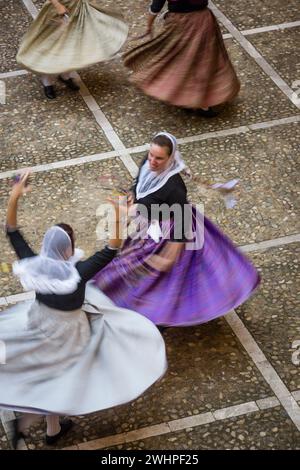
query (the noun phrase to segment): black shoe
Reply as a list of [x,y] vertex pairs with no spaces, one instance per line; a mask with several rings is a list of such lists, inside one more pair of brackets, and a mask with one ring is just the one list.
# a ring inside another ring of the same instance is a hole
[[195,110],[195,113],[200,116],[208,118],[213,118],[217,116],[218,116],[219,113],[215,111],[211,108],[210,107],[206,110],[205,110],[201,108]]
[[52,85],[50,86],[44,86],[44,91],[45,95],[48,99],[52,99],[51,100],[56,98],[56,95],[54,87]]
[[13,419],[15,420],[10,421],[9,426],[10,429],[9,430],[11,434],[10,443],[13,450],[16,450],[18,445],[19,440],[25,437],[23,433],[19,431],[18,426],[18,419]]
[[75,83],[72,78],[66,79],[65,79],[60,76],[59,75],[59,79],[70,89],[74,91],[76,91],[80,90],[80,86]]
[[71,429],[73,425],[74,424],[72,420],[68,419],[66,420],[65,420],[60,423],[61,427],[61,428],[60,432],[55,435],[51,436],[48,436],[46,433],[46,444],[49,445],[53,445]]

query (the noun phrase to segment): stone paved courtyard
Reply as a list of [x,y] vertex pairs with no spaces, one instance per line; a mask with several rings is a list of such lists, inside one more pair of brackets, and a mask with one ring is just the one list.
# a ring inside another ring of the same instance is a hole
[[[75,428],[55,447],[73,449],[300,449],[300,311],[299,288],[300,236],[299,217],[300,91],[300,0],[215,0],[211,6],[220,23],[227,47],[242,84],[241,91],[235,102],[225,107],[217,118],[209,120],[194,116],[146,97],[130,85],[119,55],[115,60],[94,66],[80,72],[81,93],[74,93],[57,84],[58,98],[47,102],[38,78],[19,67],[15,60],[19,42],[44,0],[0,0],[1,35],[0,54],[0,85],[5,84],[6,102],[0,105],[0,196],[1,220],[4,224],[9,182],[17,169],[32,167],[33,193],[21,202],[20,223],[31,245],[38,251],[43,233],[50,224],[63,220],[75,227],[78,245],[89,255],[100,245],[96,240],[97,206],[106,194],[101,187],[101,177],[122,187],[130,184],[149,141],[155,132],[166,129],[178,137],[183,156],[195,175],[217,182],[240,177],[243,189],[235,209],[227,212],[219,201],[205,198],[195,183],[188,185],[190,201],[204,204],[206,215],[220,226],[251,258],[261,273],[262,283],[256,295],[235,311],[220,319],[196,327],[167,329],[164,333],[167,348],[169,367],[165,376],[136,401],[113,409],[75,418]],[[145,24],[149,0],[104,0],[102,5],[118,7],[131,25],[130,34],[142,34]],[[21,286],[10,273],[0,272],[0,311],[32,294],[23,294]],[[49,449],[44,442],[45,424],[38,424],[22,443],[22,449]],[[0,263],[12,263],[14,255],[2,231],[0,231]],[[8,449],[7,422],[13,414],[4,412],[0,424],[0,449]]]

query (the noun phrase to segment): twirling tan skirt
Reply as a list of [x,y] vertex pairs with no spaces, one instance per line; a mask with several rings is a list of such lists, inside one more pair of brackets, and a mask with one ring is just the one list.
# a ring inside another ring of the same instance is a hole
[[133,48],[124,54],[124,62],[127,67],[134,70],[130,80],[146,94],[174,105],[190,108],[208,107],[231,101],[239,92],[240,84],[225,47],[219,26],[212,12],[207,8],[200,11],[189,13],[168,13],[166,17],[163,31],[154,38],[145,42]]
[[17,62],[27,69],[44,74],[57,74],[79,69],[112,58],[120,49],[126,40],[128,32],[128,27],[119,14],[102,8],[101,3],[97,0],[61,0],[68,10],[70,18],[69,22],[65,23],[59,18],[53,5],[47,1],[38,15],[29,28],[23,39],[17,55]]

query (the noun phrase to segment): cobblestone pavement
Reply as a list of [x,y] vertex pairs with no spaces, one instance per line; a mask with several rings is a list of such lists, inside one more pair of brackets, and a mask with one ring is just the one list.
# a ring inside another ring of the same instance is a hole
[[[10,179],[16,170],[29,166],[33,168],[34,191],[22,203],[20,211],[21,224],[31,244],[38,249],[44,231],[51,223],[63,220],[75,226],[78,244],[89,254],[98,246],[95,230],[97,223],[96,208],[107,194],[100,185],[104,174],[109,183],[130,184],[149,140],[156,131],[166,129],[178,136],[183,155],[194,173],[211,180],[242,179],[243,190],[237,206],[233,211],[225,211],[221,202],[204,198],[197,185],[188,183],[190,200],[205,205],[205,213],[225,231],[250,256],[262,274],[262,284],[256,295],[241,307],[222,318],[197,327],[164,330],[169,366],[166,376],[135,402],[112,409],[76,418],[74,430],[59,443],[56,448],[85,449],[300,449],[300,394],[299,241],[299,179],[300,105],[297,93],[300,81],[299,35],[300,29],[299,0],[235,0],[217,0],[211,5],[221,25],[227,47],[242,83],[240,95],[213,120],[196,117],[146,97],[129,84],[128,75],[119,56],[111,62],[97,65],[81,71],[81,94],[68,91],[61,85],[57,86],[58,98],[52,102],[45,99],[38,77],[19,69],[15,57],[19,42],[37,8],[41,7],[43,0],[0,0],[1,32],[0,50],[1,62],[0,79],[6,90],[6,103],[1,105],[0,198],[2,221],[4,217]],[[103,0],[104,6],[115,6],[123,12],[131,26],[130,34],[142,32],[145,24],[148,1]],[[21,287],[9,272],[0,272],[0,310],[24,298]],[[44,439],[45,425],[39,422],[22,444],[24,449],[47,449]],[[4,236],[0,232],[1,262],[12,263],[14,255]],[[5,412],[0,425],[0,450],[9,448],[6,422],[12,415]]]

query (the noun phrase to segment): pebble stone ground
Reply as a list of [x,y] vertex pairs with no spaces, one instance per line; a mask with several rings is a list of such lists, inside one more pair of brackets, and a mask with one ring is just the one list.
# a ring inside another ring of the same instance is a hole
[[[15,60],[18,44],[36,12],[43,4],[43,0],[0,0],[1,32],[0,84],[6,88],[6,103],[1,105],[0,204],[3,221],[10,179],[15,171],[28,166],[33,167],[34,192],[22,204],[20,215],[22,227],[32,245],[38,250],[43,232],[51,223],[63,219],[75,226],[78,244],[89,254],[100,244],[96,241],[97,206],[106,194],[100,186],[104,174],[109,184],[130,184],[150,137],[159,130],[168,130],[178,136],[183,155],[194,173],[212,180],[242,179],[243,193],[234,211],[225,211],[219,201],[206,199],[195,184],[189,184],[190,200],[205,205],[205,213],[223,229],[247,253],[261,272],[262,284],[256,295],[241,307],[222,318],[197,327],[169,329],[164,333],[170,367],[164,378],[133,403],[87,416],[76,417],[74,430],[57,444],[56,448],[85,449],[300,449],[300,363],[299,274],[299,165],[300,119],[299,106],[300,71],[299,44],[300,21],[299,0],[235,0],[217,0],[210,4],[220,23],[227,47],[242,83],[241,93],[234,103],[225,107],[217,119],[209,120],[193,116],[144,96],[128,83],[128,73],[122,65],[120,56],[111,62],[97,65],[80,72],[81,94],[69,91],[57,84],[58,98],[54,101],[47,101],[36,76],[21,70]],[[116,7],[125,15],[131,27],[130,34],[142,33],[145,24],[148,1],[103,0],[103,6]],[[23,299],[22,287],[8,273],[0,272],[0,309]],[[44,439],[45,423],[39,423],[22,443],[22,449],[47,449]],[[0,232],[1,262],[10,263],[15,258],[4,236]],[[0,427],[0,450],[9,448],[6,423],[10,416],[3,412]]]

